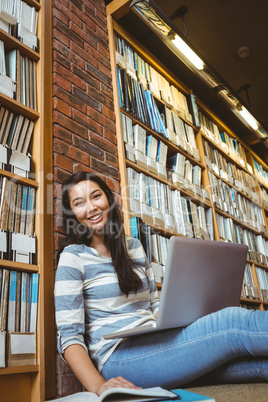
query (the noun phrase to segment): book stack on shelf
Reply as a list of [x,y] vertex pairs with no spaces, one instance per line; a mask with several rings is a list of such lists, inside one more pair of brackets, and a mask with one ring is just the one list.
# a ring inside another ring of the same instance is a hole
[[0,298],[1,302],[0,313],[0,348],[1,352],[0,367],[36,365],[36,339],[37,317],[38,292],[39,284],[39,274],[20,271],[10,270],[6,268],[0,268]]
[[268,273],[266,269],[265,268],[257,267],[256,266],[256,271],[258,282],[259,287],[262,299],[264,302],[268,302]]
[[[37,318],[38,295],[40,287],[39,282],[44,284],[42,247],[44,249],[43,217],[48,215],[45,210],[41,211],[40,200],[46,199],[46,192],[40,172],[45,176],[50,165],[44,166],[43,157],[45,153],[43,138],[44,117],[39,113],[38,108],[44,112],[43,94],[39,90],[43,84],[44,78],[40,63],[41,56],[37,52],[38,46],[37,31],[42,32],[44,21],[39,19],[41,7],[40,2],[33,0],[0,0],[1,62],[0,87],[0,293],[1,297],[0,318],[0,385],[3,398],[8,401],[18,399],[18,394],[21,401],[35,400],[40,402],[44,399],[41,384],[44,378],[44,369],[40,365],[40,358],[44,352],[42,333],[44,325],[43,313]],[[21,373],[25,373],[22,386],[20,380]],[[37,105],[37,95],[39,91],[38,97],[41,105]],[[42,46],[42,55],[46,48]]]
[[38,46],[37,33],[38,13],[33,6],[31,6],[26,2],[22,0],[11,0],[7,1],[3,0],[0,0],[0,28],[9,34],[13,36],[32,49],[37,50]]
[[36,190],[32,187],[12,180],[4,176],[0,176],[0,184],[1,188],[0,197],[0,235],[1,239],[0,254],[1,258],[7,260],[32,264],[34,263],[35,250],[36,246],[35,231],[35,208]]
[[[261,309],[265,308],[265,301],[260,299],[261,293],[265,294],[265,284],[258,281],[257,272],[262,272],[264,278],[268,268],[268,234],[267,230],[268,200],[268,169],[236,135],[222,122],[187,88],[152,55],[114,20],[108,18],[108,27],[112,65],[113,86],[119,90],[114,96],[118,140],[123,210],[127,234],[140,236],[140,227],[146,228],[142,233],[144,247],[148,258],[155,270],[155,277],[160,284],[163,280],[165,268],[165,252],[170,236],[177,235],[245,244],[249,247],[248,257],[241,297],[244,304]],[[156,168],[154,162],[148,162],[148,157],[161,164],[162,169]],[[118,8],[125,14],[125,9],[118,4]],[[115,9],[111,9],[112,16],[116,14]]]
[[244,275],[242,288],[241,293],[241,297],[244,298],[253,299],[258,300],[260,297],[258,292],[258,288],[254,282],[254,280],[250,264],[247,262],[245,266],[245,270]]

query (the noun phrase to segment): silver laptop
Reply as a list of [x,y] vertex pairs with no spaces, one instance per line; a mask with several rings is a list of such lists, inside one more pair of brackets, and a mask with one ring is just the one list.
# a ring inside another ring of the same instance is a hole
[[152,324],[115,332],[104,336],[104,339],[112,339],[140,335],[171,328],[187,326],[199,318],[226,307],[239,305],[248,246],[239,244],[172,236],[170,240],[163,283],[161,292],[159,310],[156,322]]

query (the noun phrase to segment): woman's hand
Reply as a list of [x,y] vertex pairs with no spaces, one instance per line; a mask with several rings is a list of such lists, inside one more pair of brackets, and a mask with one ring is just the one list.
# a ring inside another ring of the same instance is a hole
[[97,393],[99,396],[105,391],[108,389],[118,387],[124,388],[141,389],[141,387],[138,387],[136,386],[131,382],[127,380],[120,376],[121,377],[112,378],[107,381],[100,386]]

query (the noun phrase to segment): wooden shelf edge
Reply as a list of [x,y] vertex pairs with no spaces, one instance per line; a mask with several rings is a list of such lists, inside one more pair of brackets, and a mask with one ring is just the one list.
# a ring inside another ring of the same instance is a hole
[[10,172],[2,169],[0,169],[0,174],[1,176],[5,176],[10,179],[16,182],[22,183],[23,184],[28,185],[32,187],[37,188],[39,187],[39,183],[37,181],[27,178],[24,177]]
[[39,367],[38,365],[34,365],[32,366],[20,366],[8,367],[0,368],[0,376],[3,375],[19,374],[24,373],[32,373],[37,372],[39,371]]
[[22,103],[17,101],[2,93],[0,93],[0,104],[18,114],[21,114],[26,117],[33,121],[37,120],[40,116],[39,112],[32,109],[27,106],[23,105]]
[[10,268],[16,270],[22,271],[39,272],[39,266],[37,265],[22,263],[13,261],[5,260],[0,259],[0,267]]

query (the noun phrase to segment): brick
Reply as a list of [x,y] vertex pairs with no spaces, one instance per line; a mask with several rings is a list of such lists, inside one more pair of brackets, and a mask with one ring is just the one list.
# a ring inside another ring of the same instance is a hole
[[[114,121],[115,119],[114,110],[109,108],[104,105],[103,105],[102,109],[103,115]],[[112,105],[113,107],[113,102]]]
[[[71,3],[80,10],[82,11],[82,4],[81,0],[69,0],[69,3]],[[70,5],[71,7],[71,4]]]
[[71,63],[70,62],[70,56],[68,51],[68,56],[62,54],[54,50],[53,53],[53,61],[56,61],[68,70],[70,70]]
[[60,112],[70,117],[72,116],[72,113],[71,106],[65,102],[57,98],[53,98],[53,108],[58,110]]
[[105,138],[114,144],[117,144],[117,140],[116,133],[113,131],[109,130],[105,128],[103,128],[103,137]]
[[[66,15],[65,11],[64,9],[64,13],[62,12],[58,9],[54,7],[52,11],[53,18],[55,18],[61,21],[67,26],[68,26],[68,19]],[[62,11],[64,8],[65,7],[62,7]]]
[[53,127],[53,136],[59,138],[63,140],[67,143],[72,143],[72,133],[70,133],[70,131],[64,128],[59,126],[59,125],[54,124]]
[[91,158],[91,168],[96,171],[106,175],[112,176],[113,178],[117,179],[119,178],[119,174],[118,169],[114,168],[114,167],[94,158]]
[[55,72],[61,75],[62,77],[70,79],[70,62],[69,64],[68,68],[67,68],[60,64],[56,61],[53,61],[53,72]]
[[93,87],[97,90],[100,88],[99,82],[94,78],[91,76],[86,72],[80,68],[78,68],[75,64],[73,67],[73,72],[76,76],[81,78],[81,79],[89,85]]
[[62,155],[55,154],[53,160],[54,158],[54,165],[64,170],[66,170],[70,172],[72,172],[72,163],[71,159],[68,158]]
[[101,81],[105,83],[106,85],[111,87],[111,79],[101,72],[89,64],[87,62],[86,67],[86,71],[90,72],[90,73]]
[[85,12],[85,8],[84,6],[82,11],[75,8],[71,6],[70,8],[72,11],[72,12],[76,14],[79,19],[80,17],[81,22],[83,23],[84,27],[89,27],[94,31],[96,31],[95,14],[94,12],[93,15],[90,15]]
[[53,95],[58,97],[62,100],[68,103],[74,108],[76,108],[80,110],[81,111],[86,112],[86,105],[81,101],[83,100],[79,99],[71,93],[60,87],[56,87],[54,90]]
[[70,175],[69,173],[59,168],[57,168],[56,170],[55,168],[54,175],[54,180],[60,182],[58,183],[62,183],[65,182]]
[[100,83],[100,91],[113,101],[113,92],[111,87],[110,86],[106,86],[104,83]]
[[54,62],[53,63],[53,67],[54,73],[58,73],[60,75],[64,78],[68,80],[73,84],[71,85],[76,85],[82,89],[83,90],[85,90],[86,86],[84,81],[78,77],[75,76],[71,70],[71,63],[69,63],[68,68],[66,68],[62,65],[56,61]]
[[54,86],[53,87],[53,92],[55,87],[55,86],[63,88],[65,91],[70,92],[71,90],[71,82],[64,78],[58,74],[57,73],[53,73],[52,77]]
[[109,177],[106,178],[106,183],[108,186],[113,192],[120,193],[120,186],[118,181],[113,179]]
[[104,138],[94,134],[95,133],[90,133],[90,142],[94,144],[103,150],[115,155],[117,154],[117,150],[116,146],[109,141]]
[[69,152],[69,157],[74,161],[78,161],[82,163],[83,165],[88,166],[89,166],[90,158],[87,152],[82,152],[82,151],[76,148],[72,147],[70,147]]
[[112,131],[116,130],[115,129],[114,121],[111,120],[106,118],[103,114],[89,107],[88,108],[88,113],[91,117],[94,121],[95,120],[104,127],[109,129]]
[[70,43],[70,42],[69,38],[64,35],[64,34],[61,30],[57,29],[54,28],[52,32],[52,37],[53,39],[52,44],[53,44],[55,40],[56,40],[64,44],[69,47]]
[[63,7],[61,6],[68,7],[69,3],[69,0],[54,0],[53,5],[56,8],[60,9]]
[[53,60],[54,58],[54,51],[56,51],[63,55],[64,56],[68,59],[70,54],[70,48],[68,47],[63,43],[55,39],[53,41]]
[[83,114],[79,111],[78,110],[74,110],[73,113],[73,117],[77,122],[86,127],[91,131],[95,132],[97,134],[102,135],[103,128],[101,124],[100,124],[95,120],[88,116],[91,116],[91,114]]
[[69,151],[70,147],[69,144],[66,143],[62,141],[57,138],[54,138],[53,141],[53,152],[56,153],[64,155],[69,156]]
[[105,161],[117,168],[118,168],[118,163],[117,154],[116,156],[111,154],[112,153],[106,152],[105,155]]
[[53,114],[53,119],[54,123],[57,123],[67,129],[71,132],[76,134],[84,138],[88,138],[88,132],[86,128],[81,125],[77,123],[72,119],[62,114],[57,111],[54,111]]
[[91,157],[92,156],[96,157],[102,160],[104,159],[104,154],[103,150],[97,147],[88,141],[86,141],[83,139],[76,136],[74,136],[74,140],[73,145],[77,147],[81,150],[88,153]]
[[78,163],[75,163],[73,167],[73,172],[75,173],[81,171],[93,172],[91,171],[93,170],[88,167],[85,167],[85,166]]
[[62,34],[66,35],[66,37],[82,46],[83,44],[83,39],[80,35],[73,31],[74,30],[69,27],[66,27],[62,22],[56,19],[54,19],[54,25]]
[[82,91],[78,88],[73,87],[73,93],[76,97],[80,99],[84,102],[99,110],[100,110],[100,106],[98,102],[93,98],[83,91]]
[[98,45],[98,50],[102,56],[106,58],[109,62],[110,64],[110,56],[109,49],[105,46],[103,46],[100,42]]
[[61,388],[60,390],[61,394],[59,395],[64,396],[65,396],[82,391],[82,387],[80,382],[77,379],[74,374],[68,374],[70,375],[65,375],[61,377]]

